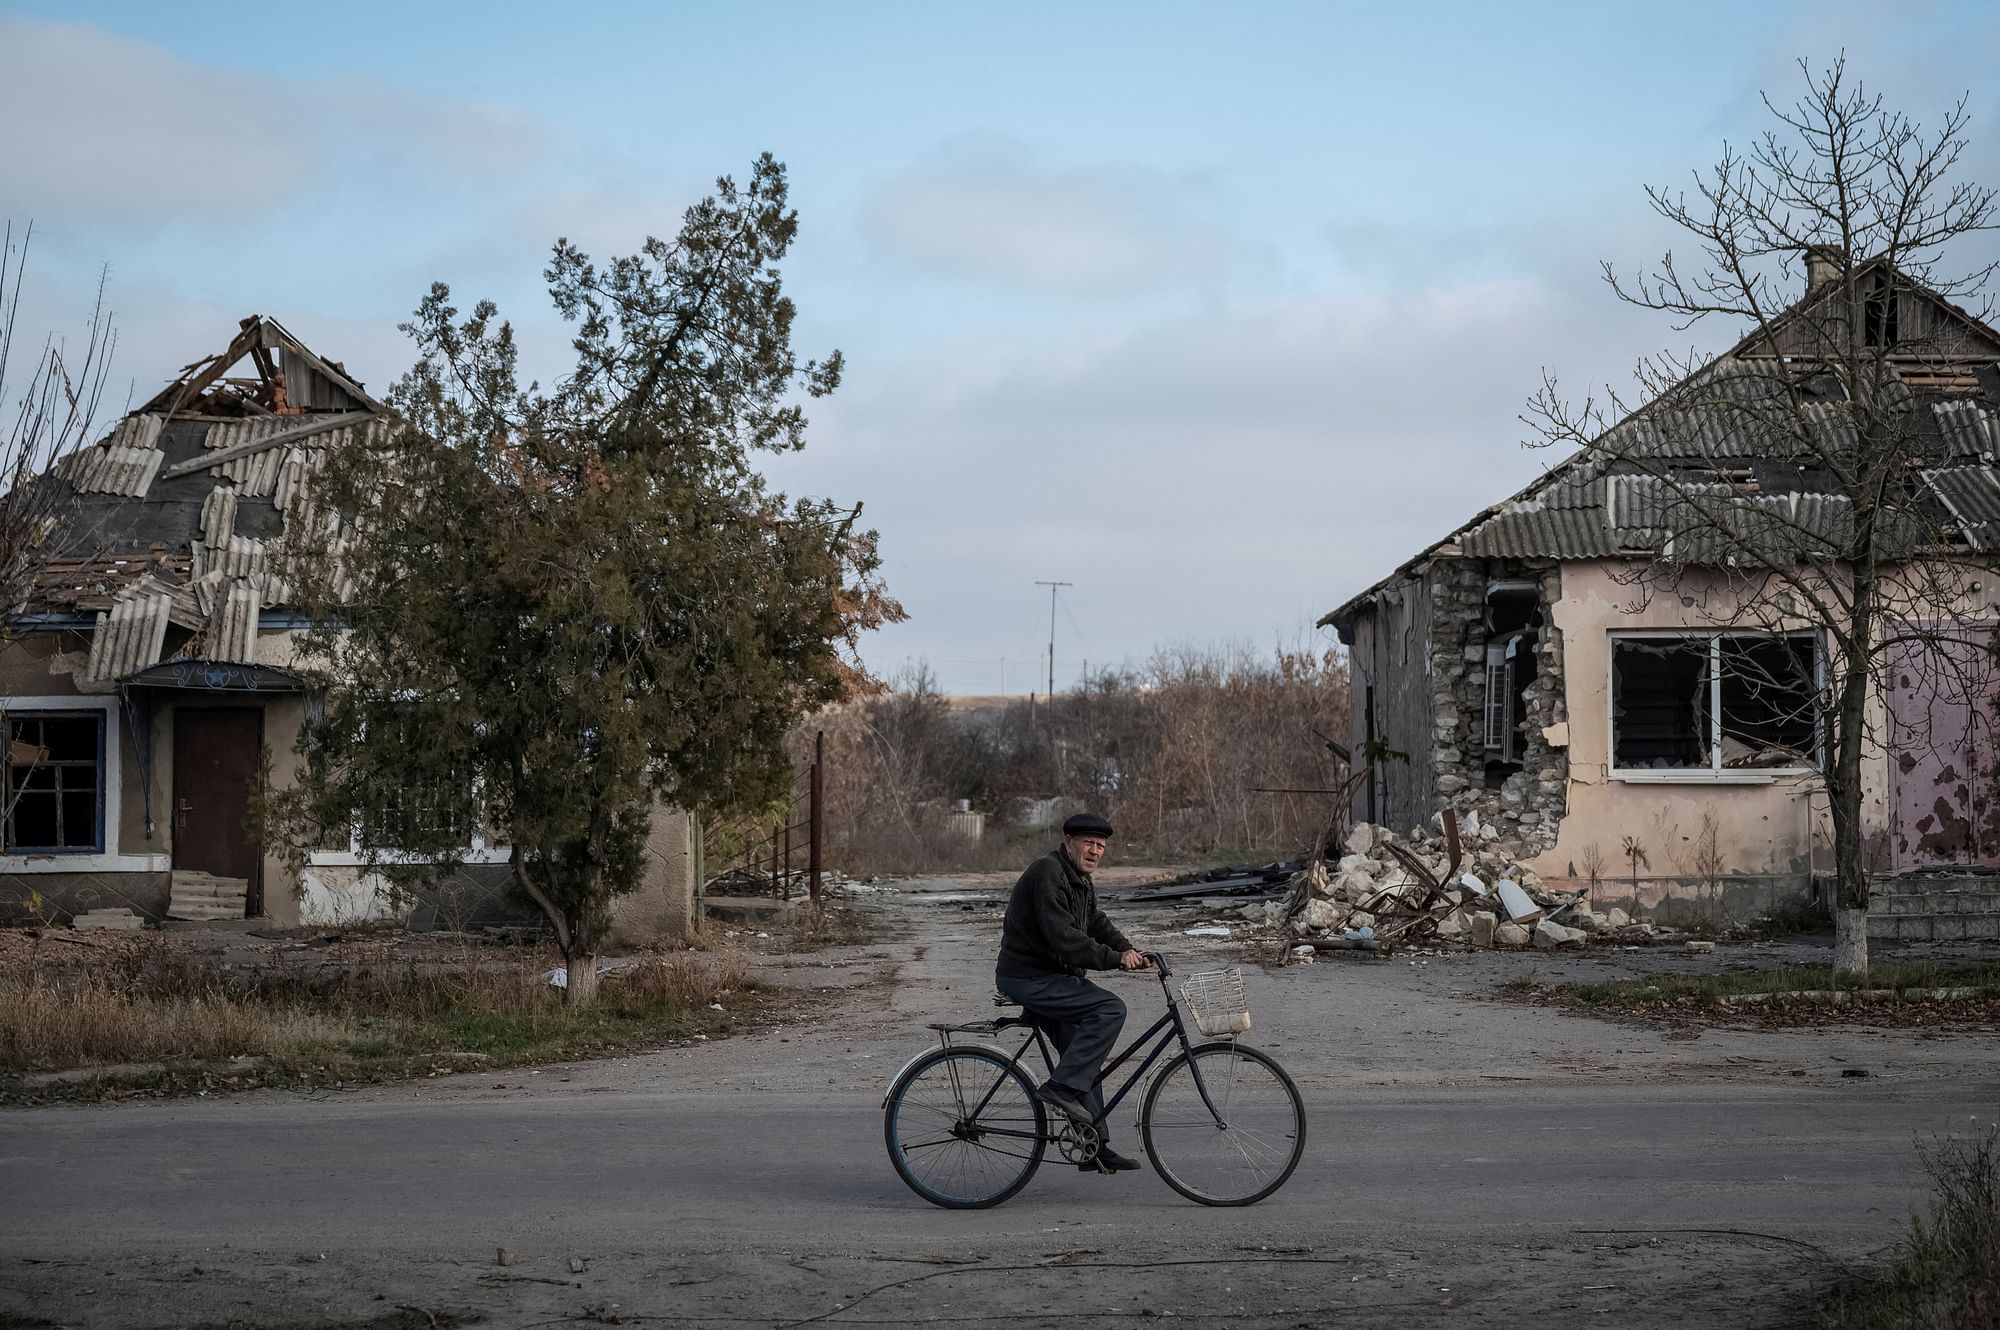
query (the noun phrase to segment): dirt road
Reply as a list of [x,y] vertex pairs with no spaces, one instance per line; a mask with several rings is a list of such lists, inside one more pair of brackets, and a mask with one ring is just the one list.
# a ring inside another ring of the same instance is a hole
[[[1965,1128],[2000,1101],[2000,1052],[1991,1036],[1689,1030],[1609,1024],[1490,1000],[1495,983],[1532,968],[1543,980],[1674,964],[1739,964],[1747,954],[1439,957],[1327,963],[1250,976],[1257,1042],[1288,1064],[1310,1103],[1310,1147],[1297,1177],[1263,1206],[1228,1212],[1190,1206],[1148,1173],[1106,1179],[1050,1165],[1007,1206],[968,1214],[932,1210],[898,1183],[880,1146],[879,1092],[932,1019],[985,1015],[994,929],[990,878],[905,883],[866,897],[883,924],[876,944],[766,963],[771,978],[824,991],[819,1015],[755,1036],[613,1061],[316,1096],[282,1095],[0,1114],[0,1325],[413,1325],[475,1315],[494,1325],[1104,1324],[1311,1325],[1796,1325],[1817,1290],[1896,1236],[1922,1194],[1912,1135]],[[1135,938],[1194,960],[1238,941],[1185,938],[1185,915],[1129,917]],[[1135,1014],[1153,1009],[1159,990],[1143,977],[1122,981]]]

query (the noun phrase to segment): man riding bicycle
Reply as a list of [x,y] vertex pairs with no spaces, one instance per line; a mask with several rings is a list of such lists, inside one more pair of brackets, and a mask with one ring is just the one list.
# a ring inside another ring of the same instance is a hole
[[1144,969],[1148,963],[1097,906],[1092,875],[1103,858],[1114,829],[1104,818],[1086,812],[1065,821],[1063,845],[1032,862],[1015,883],[1006,912],[995,980],[998,991],[1036,1018],[1060,1049],[1060,1061],[1036,1096],[1081,1126],[1096,1125],[1099,1140],[1095,1160],[1078,1165],[1083,1169],[1135,1170],[1139,1163],[1110,1149],[1107,1122],[1100,1122],[1104,1101],[1095,1083],[1103,1060],[1115,1045],[1127,1014],[1123,999],[1082,977],[1086,970]]

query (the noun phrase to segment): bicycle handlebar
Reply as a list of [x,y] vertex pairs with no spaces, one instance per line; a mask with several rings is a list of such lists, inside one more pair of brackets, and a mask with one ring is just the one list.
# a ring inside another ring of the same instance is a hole
[[1162,982],[1171,975],[1164,952],[1145,951],[1140,953],[1158,972]]

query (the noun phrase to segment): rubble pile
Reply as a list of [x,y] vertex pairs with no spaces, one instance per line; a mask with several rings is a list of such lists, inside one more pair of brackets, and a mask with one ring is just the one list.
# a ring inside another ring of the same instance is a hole
[[1643,941],[1652,931],[1648,924],[1631,922],[1622,910],[1593,913],[1585,894],[1562,895],[1544,890],[1538,876],[1521,861],[1531,854],[1471,813],[1460,824],[1449,811],[1404,836],[1375,824],[1356,824],[1347,833],[1338,862],[1315,862],[1293,877],[1289,898],[1262,907],[1271,923],[1288,924],[1300,957],[1321,950],[1385,950],[1395,945],[1437,942],[1486,947],[1564,947],[1581,945],[1594,934],[1618,941]]

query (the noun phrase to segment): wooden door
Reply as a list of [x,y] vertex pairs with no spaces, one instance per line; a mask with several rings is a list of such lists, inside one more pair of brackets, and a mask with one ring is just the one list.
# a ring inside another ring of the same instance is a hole
[[255,708],[178,708],[175,714],[173,784],[174,811],[173,866],[178,870],[204,872],[248,881],[247,915],[262,914],[261,850],[248,825],[253,791],[260,777],[262,742],[262,711]]

